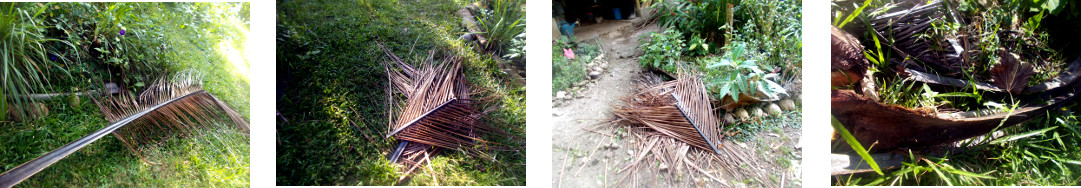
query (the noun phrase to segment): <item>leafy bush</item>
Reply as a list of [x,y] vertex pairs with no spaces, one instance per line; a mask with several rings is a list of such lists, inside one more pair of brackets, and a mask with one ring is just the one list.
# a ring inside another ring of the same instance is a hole
[[514,37],[505,54],[504,57],[512,59],[519,58],[524,59],[526,52],[526,32],[522,32],[522,33]]
[[111,80],[129,88],[139,88],[146,85],[154,77],[163,73],[166,62],[163,58],[170,49],[160,28],[162,23],[156,23],[146,14],[140,14],[136,12],[147,12],[160,7],[144,3],[63,3],[44,11],[52,16],[45,18],[46,25],[55,25],[55,32],[81,49],[87,56],[78,59],[81,63],[68,67],[76,72],[90,74],[90,77]]
[[769,80],[778,77],[777,73],[762,70],[755,57],[752,53],[745,51],[746,44],[738,42],[724,48],[727,52],[721,58],[709,58],[699,59],[699,70],[703,71],[704,75],[703,79],[709,92],[722,102],[726,95],[738,102],[738,94],[743,94],[753,96],[760,93],[771,98],[777,98],[778,94],[785,93],[783,87],[773,81]]
[[[716,49],[728,39],[729,43],[736,41],[744,42],[750,49],[763,51],[763,65],[778,66],[788,66],[790,71],[796,71],[801,65],[802,42],[801,37],[801,2],[793,0],[750,0],[746,1],[712,0],[691,1],[687,0],[675,0],[656,4],[652,6],[659,11],[654,15],[662,26],[680,32],[684,41],[688,41],[688,55],[700,56],[711,54],[711,49]],[[727,25],[728,14],[732,14],[732,25]],[[732,33],[725,33],[730,29]],[[732,4],[731,10],[727,7]]]
[[644,51],[643,55],[639,57],[639,61],[644,67],[660,69],[672,73],[678,72],[676,63],[677,64],[680,56],[685,46],[682,34],[677,30],[669,28],[662,33],[653,32],[643,36],[639,39],[641,43],[641,47]]
[[729,4],[736,5],[740,3],[729,0],[708,0],[692,1],[676,0],[668,2],[662,2],[652,5],[657,11],[656,16],[661,26],[675,29],[684,32],[685,37],[689,37],[693,34],[702,36],[705,41],[712,43],[723,43],[725,36],[722,29],[726,23]]
[[693,34],[689,41],[689,46],[687,49],[690,55],[694,55],[699,56],[705,55],[711,52],[710,47],[706,40],[701,38],[698,34]]
[[801,68],[802,40],[801,1],[795,0],[752,0],[741,2],[733,13],[734,23],[731,41],[745,42],[749,50],[756,50],[761,52],[762,61],[760,65],[786,67],[788,71],[797,71]]

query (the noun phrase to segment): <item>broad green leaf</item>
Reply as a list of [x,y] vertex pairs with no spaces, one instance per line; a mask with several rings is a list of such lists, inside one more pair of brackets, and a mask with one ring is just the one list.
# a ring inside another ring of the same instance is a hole
[[726,95],[728,95],[731,88],[731,84],[722,84],[720,90],[719,88],[717,96],[720,96],[722,101]]

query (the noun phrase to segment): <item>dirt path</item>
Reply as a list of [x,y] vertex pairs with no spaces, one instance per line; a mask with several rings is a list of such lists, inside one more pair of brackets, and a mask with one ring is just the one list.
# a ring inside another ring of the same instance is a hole
[[[618,170],[632,162],[633,139],[619,139],[627,137],[626,133],[614,132],[610,129],[597,130],[601,125],[614,118],[610,111],[614,105],[621,103],[620,99],[635,93],[636,81],[642,74],[653,74],[644,71],[637,61],[638,36],[660,29],[654,25],[634,32],[633,24],[627,24],[607,24],[600,27],[588,28],[580,37],[585,41],[600,41],[606,54],[604,58],[609,64],[603,76],[597,80],[583,86],[585,89],[573,99],[556,102],[553,108],[553,172],[553,186],[558,187],[612,187],[624,175]],[[769,160],[778,157],[794,158],[790,156],[779,156],[794,153],[797,157],[800,153],[796,145],[800,135],[800,128],[784,128],[777,134],[762,133],[755,142],[739,144],[744,149],[754,154],[754,158],[761,160],[765,167],[754,168],[777,173],[775,181],[785,180],[785,186],[799,186],[799,160]],[[673,187],[667,181],[645,178],[638,184],[664,187]],[[720,179],[727,182],[738,182],[732,176],[724,175],[721,169],[706,169],[712,172],[721,172]],[[654,174],[640,174],[639,177],[659,177]],[[778,152],[782,147],[794,152]],[[727,185],[740,186],[743,184],[736,183]]]
[[[620,56],[631,56],[638,46],[637,35],[657,30],[654,26],[631,35],[623,34],[628,32],[583,32],[582,37],[591,36],[600,40],[606,54],[605,59],[609,65],[603,76],[595,82],[585,85],[587,89],[581,93],[582,97],[563,102],[552,110],[555,124],[553,128],[553,163],[554,185],[568,187],[609,187],[619,175],[614,168],[625,161],[621,159],[629,159],[628,148],[618,146],[624,142],[613,137],[590,131],[596,128],[601,123],[612,118],[610,111],[613,105],[620,103],[619,99],[632,94],[635,89],[635,80],[643,71],[635,58],[620,58]],[[621,25],[607,25],[609,30],[628,31],[634,29],[630,23]]]

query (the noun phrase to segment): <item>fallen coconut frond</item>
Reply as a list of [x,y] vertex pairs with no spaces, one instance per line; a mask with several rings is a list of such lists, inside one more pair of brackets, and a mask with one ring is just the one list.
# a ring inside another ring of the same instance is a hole
[[629,164],[621,166],[620,171],[625,173],[618,181],[622,184],[629,180],[637,187],[639,171],[648,171],[654,174],[665,174],[669,181],[676,181],[688,177],[697,183],[716,182],[724,186],[729,186],[726,181],[719,178],[720,173],[716,169],[724,169],[730,177],[743,180],[753,179],[767,187],[775,186],[758,161],[763,161],[730,141],[723,141],[723,128],[714,112],[701,80],[692,75],[681,75],[677,80],[661,83],[648,77],[642,83],[648,87],[640,87],[640,91],[633,96],[623,99],[624,105],[615,107],[614,113],[623,125],[629,126],[630,134],[637,144]]
[[[464,77],[461,60],[455,57],[449,57],[440,62],[433,61],[434,51],[416,68],[402,60],[392,53],[384,49],[389,59],[384,65],[391,85],[388,89],[389,119],[386,137],[393,137],[400,142],[389,160],[405,165],[406,176],[423,164],[428,156],[434,155],[443,149],[460,150],[468,152],[479,152],[478,148],[489,149],[505,149],[506,147],[480,139],[479,134],[491,134],[509,136],[506,132],[481,124],[479,119],[490,110],[481,111],[476,108],[481,100],[472,99],[473,90]],[[394,95],[399,93],[401,97]]]
[[[1011,111],[1004,111],[997,108],[979,109],[966,112],[939,112],[934,108],[907,108],[878,102],[874,96],[864,92],[843,89],[832,91],[832,114],[865,146],[874,144],[873,152],[885,152],[902,148],[926,148],[986,134],[993,130],[1015,125],[1036,117],[1042,117],[1050,109],[1062,106],[1074,99],[1081,85],[1077,79],[1081,72],[1081,58],[1076,59],[1053,78],[1037,85],[1029,86],[1035,65],[1046,64],[1055,65],[1061,63],[1038,59],[1026,63],[1015,51],[1024,51],[1015,49],[1013,40],[1020,37],[1010,35],[1012,26],[1004,26],[992,35],[998,35],[1007,45],[988,51],[972,48],[977,43],[979,35],[968,34],[981,24],[966,24],[966,22],[980,23],[982,19],[960,19],[951,4],[940,1],[921,2],[911,1],[888,6],[872,12],[886,12],[867,20],[871,27],[854,29],[869,29],[871,37],[884,41],[883,46],[900,56],[888,60],[895,73],[906,82],[915,81],[938,87],[980,90],[983,100],[1008,100],[1017,107]],[[998,55],[987,71],[990,80],[973,80],[966,70],[973,67],[974,53]],[[956,33],[936,34],[932,26],[942,22],[954,23],[961,27]],[[833,37],[833,49],[854,49],[859,53],[864,46],[843,41],[843,37]],[[833,66],[851,64],[834,53]],[[832,81],[847,81],[842,77],[834,77]],[[839,150],[849,150],[846,145],[840,145]],[[868,67],[856,67],[864,70]]]
[[689,76],[683,75],[677,80],[666,82],[638,93],[634,96],[623,100],[627,105],[618,107],[613,113],[618,117],[639,123],[663,134],[690,144],[701,149],[719,152],[715,144],[723,137],[718,119],[712,110],[708,95],[700,79],[696,76]]
[[[846,129],[851,130],[854,137],[863,145],[869,145],[875,142],[874,152],[884,152],[899,148],[916,148],[933,146],[985,134],[997,128],[1002,128],[1018,124],[1036,117],[1042,117],[1051,109],[1060,107],[1075,99],[1077,93],[1081,91],[1081,81],[1075,81],[1058,89],[1046,92],[1039,96],[1020,100],[1016,108],[1010,112],[999,112],[988,114],[981,112],[963,112],[944,114],[935,114],[902,107],[883,104],[869,99],[850,90],[833,90],[831,98],[831,112]],[[978,116],[966,115],[968,114],[981,114]],[[839,148],[843,150],[850,150],[850,148]]]
[[[119,96],[106,95],[100,98],[91,98],[103,113],[109,122],[119,122],[130,116],[138,116],[143,117],[134,121],[112,133],[118,138],[130,149],[137,153],[137,147],[152,145],[170,137],[189,134],[202,127],[212,126],[217,117],[223,117],[218,113],[223,113],[239,128],[245,132],[249,132],[249,125],[241,115],[208,92],[201,88],[199,76],[191,72],[183,72],[172,77],[159,79],[156,83],[151,85],[136,98],[125,92],[120,92]],[[157,108],[151,111],[145,111],[161,104],[168,104]]]
[[[12,169],[0,175],[0,187],[11,187],[71,154],[109,134],[116,136],[130,149],[138,155],[140,151],[136,147],[153,144],[170,137],[178,135],[182,136],[190,134],[195,131],[213,126],[219,121],[223,114],[242,130],[248,131],[248,123],[236,112],[206,91],[201,89],[197,76],[189,72],[185,72],[170,78],[159,79],[156,83],[148,87],[138,98],[123,94],[119,97],[105,96],[100,99],[92,98],[112,124]],[[140,155],[142,159],[147,160]]]
[[[930,66],[931,70],[926,70],[912,61],[903,62],[904,66],[924,71],[933,70],[948,75],[961,75],[963,69],[971,66],[966,58],[970,56],[964,47],[969,45],[965,36],[945,36],[953,38],[937,40],[930,40],[936,38],[919,37],[924,34],[937,22],[949,21],[956,22],[961,22],[947,15],[947,7],[943,6],[942,0],[924,3],[915,3],[907,2],[900,6],[887,6],[882,10],[875,11],[889,11],[896,8],[910,7],[874,17],[869,20],[875,35],[880,39],[892,41],[886,44],[903,57],[916,60]],[[943,50],[931,50],[936,46],[942,46]]]

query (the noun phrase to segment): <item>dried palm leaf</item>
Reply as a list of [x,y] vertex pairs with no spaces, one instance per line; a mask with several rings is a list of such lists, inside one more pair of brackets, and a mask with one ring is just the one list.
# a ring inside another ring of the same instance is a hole
[[[990,113],[978,112],[964,112],[948,114],[930,114],[911,109],[876,102],[849,90],[832,90],[831,101],[831,112],[848,130],[852,130],[853,135],[863,145],[875,144],[872,152],[878,153],[890,151],[901,148],[916,148],[935,147],[945,143],[949,143],[972,137],[986,134],[995,129],[1013,126],[1037,117],[1042,117],[1047,114],[1049,110],[1061,107],[1075,100],[1077,93],[1081,92],[1081,81],[1075,80],[1059,89],[1048,91],[1042,95],[1019,99],[1016,109],[1009,112],[996,112]],[[838,151],[846,151],[852,149],[842,146]]]
[[[914,59],[927,65],[930,69],[943,74],[955,76],[962,74],[963,69],[971,66],[965,58],[969,56],[964,48],[969,40],[962,33],[956,36],[922,37],[928,35],[933,24],[947,21],[964,22],[953,17],[947,6],[943,6],[942,1],[933,1],[925,3],[912,1],[904,3],[910,7],[871,18],[869,22],[876,36],[881,39],[887,39],[886,45],[902,56],[902,59]],[[928,71],[922,66],[910,61],[905,61],[903,66],[920,71]],[[888,6],[874,12],[885,11],[897,8],[901,8],[905,6]]]
[[[721,173],[717,173],[715,169],[724,169],[728,177],[738,179],[755,179],[767,187],[777,186],[763,170],[764,164],[759,163],[762,159],[737,146],[732,142],[723,140],[722,127],[712,108],[701,82],[697,77],[689,74],[681,74],[677,80],[663,82],[654,77],[646,76],[639,87],[639,92],[632,96],[622,99],[625,105],[615,107],[614,113],[620,121],[615,125],[627,125],[632,139],[637,139],[631,162],[623,166],[620,171],[625,173],[618,183],[625,184],[629,176],[633,187],[638,185],[638,171],[650,171],[654,174],[665,174],[673,180],[677,177],[696,177],[700,173],[711,181],[715,181],[722,186],[730,186],[720,179]],[[696,181],[703,178],[690,178]],[[691,184],[697,186],[710,184]]]
[[[391,157],[392,162],[405,164],[407,175],[419,167],[426,158],[437,153],[443,149],[461,150],[469,152],[476,152],[475,146],[488,149],[503,148],[497,144],[480,139],[479,134],[492,134],[510,136],[506,132],[480,124],[480,118],[490,110],[477,110],[476,105],[483,100],[472,99],[473,90],[463,76],[461,60],[455,57],[446,58],[440,62],[433,61],[434,51],[422,62],[419,68],[415,68],[384,48],[384,50],[389,59],[385,64],[389,85],[387,93],[389,105],[387,138],[393,137],[399,141],[399,145]],[[397,104],[398,97],[394,97],[396,93],[401,95],[402,104]]]
[[[143,117],[113,132],[125,145],[137,153],[137,147],[148,146],[174,136],[185,136],[202,127],[213,126],[218,119],[223,114],[239,128],[245,132],[249,132],[249,126],[242,116],[223,102],[201,88],[200,81],[200,76],[192,72],[182,72],[170,78],[163,78],[148,87],[138,97],[134,97],[123,91],[118,97],[109,95],[99,98],[92,98],[109,122],[117,122],[136,115]],[[145,110],[155,108],[151,111]]]
[[1009,93],[1016,94],[1020,94],[1027,86],[1030,79],[1035,73],[1032,66],[1020,60],[1017,54],[1011,53],[1002,48],[998,50],[1000,60],[990,71],[995,85],[1003,89]]
[[716,145],[723,136],[721,130],[718,119],[712,110],[708,95],[700,79],[696,76],[683,74],[679,79],[663,83],[639,92],[635,96],[623,99],[626,105],[617,107],[614,112],[616,116],[645,126],[671,137],[705,150],[719,152]]
[[14,168],[0,175],[0,187],[10,187],[24,180],[69,155],[109,134],[116,136],[130,149],[138,155],[137,145],[149,144],[176,135],[190,134],[200,128],[217,125],[211,121],[217,121],[222,112],[240,128],[247,133],[249,124],[236,112],[209,93],[201,89],[196,75],[186,71],[171,78],[161,79],[156,83],[152,85],[137,98],[125,94],[118,97],[106,96],[101,99],[94,99],[111,124],[86,136]]
[[[775,187],[777,182],[772,180],[768,170],[762,170],[766,166],[760,161],[767,161],[759,156],[754,155],[749,150],[743,149],[730,141],[721,141],[720,154],[706,150],[694,149],[689,144],[671,137],[649,129],[631,129],[630,133],[636,141],[632,162],[622,167],[620,171],[624,173],[620,178],[617,186],[625,186],[629,177],[630,183],[637,184],[640,171],[646,171],[652,174],[666,174],[662,177],[670,177],[669,181],[686,177],[693,177],[688,179],[695,181],[702,179],[698,174],[704,175],[710,181],[715,181],[723,187],[731,186],[720,178],[724,177],[741,180],[754,179],[765,187]],[[702,182],[686,181],[691,186],[714,185],[712,184],[697,184]],[[630,187],[640,187],[635,184]],[[717,172],[722,169],[724,173]]]

